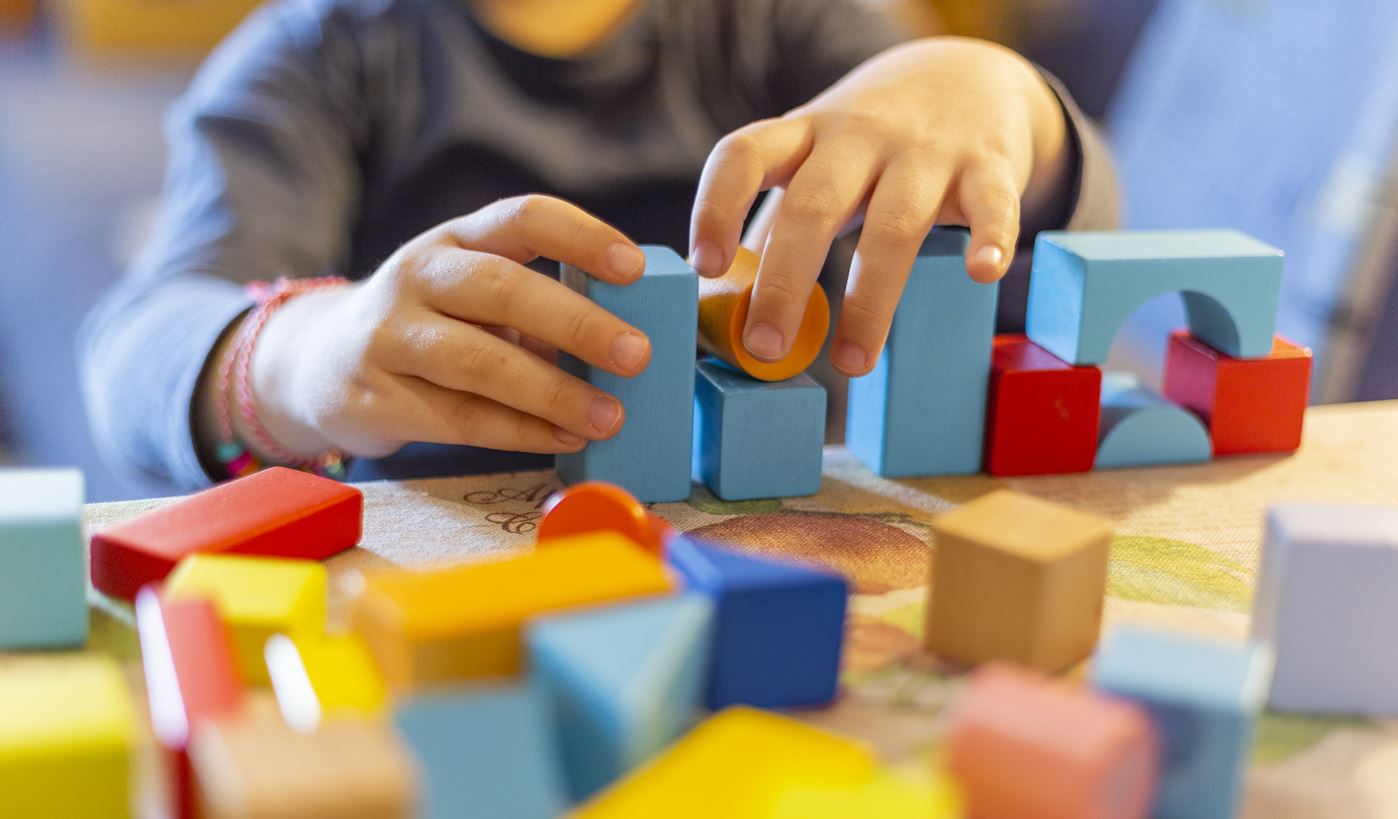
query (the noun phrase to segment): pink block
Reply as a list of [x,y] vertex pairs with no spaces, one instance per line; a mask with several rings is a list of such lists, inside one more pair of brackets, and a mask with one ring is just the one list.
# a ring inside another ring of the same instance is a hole
[[1159,754],[1157,739],[1148,716],[1137,706],[1005,665],[990,664],[980,667],[956,702],[952,715],[947,768],[965,789],[972,819],[1143,819],[1148,816],[1156,785]]

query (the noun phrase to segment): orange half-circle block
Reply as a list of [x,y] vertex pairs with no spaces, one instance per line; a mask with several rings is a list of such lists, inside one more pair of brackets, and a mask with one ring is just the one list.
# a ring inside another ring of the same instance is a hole
[[632,495],[620,486],[602,481],[589,481],[560,490],[548,500],[537,530],[537,542],[543,544],[556,539],[605,531],[615,532],[634,542],[650,553],[663,558],[667,539],[674,534],[666,522],[651,513]]
[[829,330],[830,310],[826,295],[818,284],[813,286],[802,321],[788,355],[778,362],[764,362],[753,357],[743,345],[743,335],[760,259],[758,255],[740,246],[733,263],[723,276],[713,279],[700,278],[698,341],[702,349],[755,378],[765,381],[779,381],[791,378],[805,371],[818,356]]

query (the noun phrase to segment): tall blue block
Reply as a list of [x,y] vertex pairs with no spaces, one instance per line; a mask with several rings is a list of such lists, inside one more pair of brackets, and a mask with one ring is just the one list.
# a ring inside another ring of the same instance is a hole
[[822,570],[766,559],[683,538],[673,540],[668,554],[671,564],[683,575],[687,589],[708,596],[715,605],[714,646],[705,704],[713,711],[737,703],[766,708],[794,707],[829,703],[837,693],[848,586],[843,576]]
[[742,374],[715,359],[706,359],[696,365],[693,472],[717,497],[728,501],[813,495],[820,489],[826,410],[826,390],[805,373],[781,382],[763,382]]
[[1266,698],[1272,669],[1271,652],[1264,647],[1207,642],[1183,636],[1124,628],[1111,634],[1098,651],[1091,674],[1095,685],[1100,691],[1140,703],[1151,715],[1162,740],[1162,770],[1153,817],[1157,819],[1232,819],[1236,814],[1251,747],[1255,720]]
[[884,352],[870,374],[850,381],[846,432],[847,446],[870,469],[886,478],[975,473],[981,468],[998,284],[977,284],[966,275],[964,259],[970,236],[964,229],[935,229],[928,237],[915,262],[895,314]]
[[531,673],[549,691],[557,723],[559,739],[573,800],[583,800],[662,750],[690,727],[699,711],[711,650],[714,605],[702,595],[688,594],[625,605],[605,607],[538,620],[531,626],[528,639]]
[[694,382],[691,374],[697,342],[698,285],[696,272],[670,248],[643,245],[647,261],[642,279],[626,287],[600,282],[579,269],[564,265],[560,276],[563,283],[648,335],[652,348],[652,360],[644,372],[632,378],[619,377],[565,354],[560,361],[562,368],[619,398],[626,411],[624,426],[611,440],[592,442],[580,452],[557,456],[559,478],[569,484],[587,480],[602,480],[621,485],[643,502],[680,501],[690,495]]
[[66,469],[24,470],[0,470],[0,650],[75,647],[86,643],[89,628],[82,523],[84,480],[80,471]]
[[1282,272],[1283,251],[1234,230],[1178,230],[1168,231],[1041,232],[1035,241],[1026,328],[1029,338],[1063,360],[1079,365],[1100,365],[1106,361],[1114,337],[1127,318],[1150,299],[1166,293],[1181,292],[1191,333],[1213,347],[1235,358],[1267,357],[1272,348]]
[[539,686],[526,683],[456,689],[421,695],[400,702],[394,712],[395,727],[414,753],[421,777],[420,815],[425,819],[552,819],[562,814],[567,804],[546,696]]
[[1103,375],[1101,390],[1101,419],[1095,469],[1206,462],[1212,457],[1212,444],[1207,428],[1191,411],[1176,405],[1140,384],[1132,374],[1111,372]]

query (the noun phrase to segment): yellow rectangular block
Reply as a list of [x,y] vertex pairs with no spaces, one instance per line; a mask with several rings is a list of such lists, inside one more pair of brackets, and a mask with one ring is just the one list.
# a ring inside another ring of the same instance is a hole
[[618,534],[606,532],[552,540],[548,548],[520,556],[426,572],[399,571],[366,576],[351,604],[352,626],[367,642],[391,691],[410,691],[424,684],[515,675],[523,668],[522,629],[528,618],[547,613],[673,592],[677,582],[661,561]]
[[112,659],[95,655],[72,654],[0,659],[0,815],[38,819],[114,819],[131,816],[131,772],[137,734],[137,714],[121,670]]
[[387,696],[384,682],[364,641],[355,635],[336,635],[317,640],[304,640],[299,644],[284,635],[278,634],[269,639],[266,648],[266,661],[279,708],[287,724],[299,730],[314,730],[322,720],[343,712],[371,715],[381,711]]
[[946,776],[938,775],[927,781],[916,781],[888,772],[880,772],[868,781],[852,787],[818,786],[792,788],[781,795],[770,819],[849,819],[853,817],[877,817],[881,819],[961,819],[965,816],[964,799],[959,789]]
[[320,640],[325,632],[328,581],[325,566],[315,561],[260,557],[196,554],[182,560],[165,581],[162,593],[170,599],[200,597],[212,600],[221,618],[230,630],[241,678],[250,684],[267,684],[269,680],[264,654],[266,643],[273,634],[282,633],[299,643]]

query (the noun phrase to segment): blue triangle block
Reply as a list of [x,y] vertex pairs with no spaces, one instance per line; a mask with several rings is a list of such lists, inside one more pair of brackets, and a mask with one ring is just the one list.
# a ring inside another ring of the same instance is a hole
[[528,645],[532,673],[552,697],[564,762],[574,800],[586,798],[664,748],[689,728],[699,710],[710,655],[713,606],[704,595],[685,595],[550,617],[535,621],[530,627]]
[[849,584],[842,576],[824,570],[763,558],[678,537],[670,544],[669,561],[684,577],[687,588],[712,598],[716,609],[714,651],[705,705],[716,710],[736,703],[769,708],[827,704],[836,696]]

